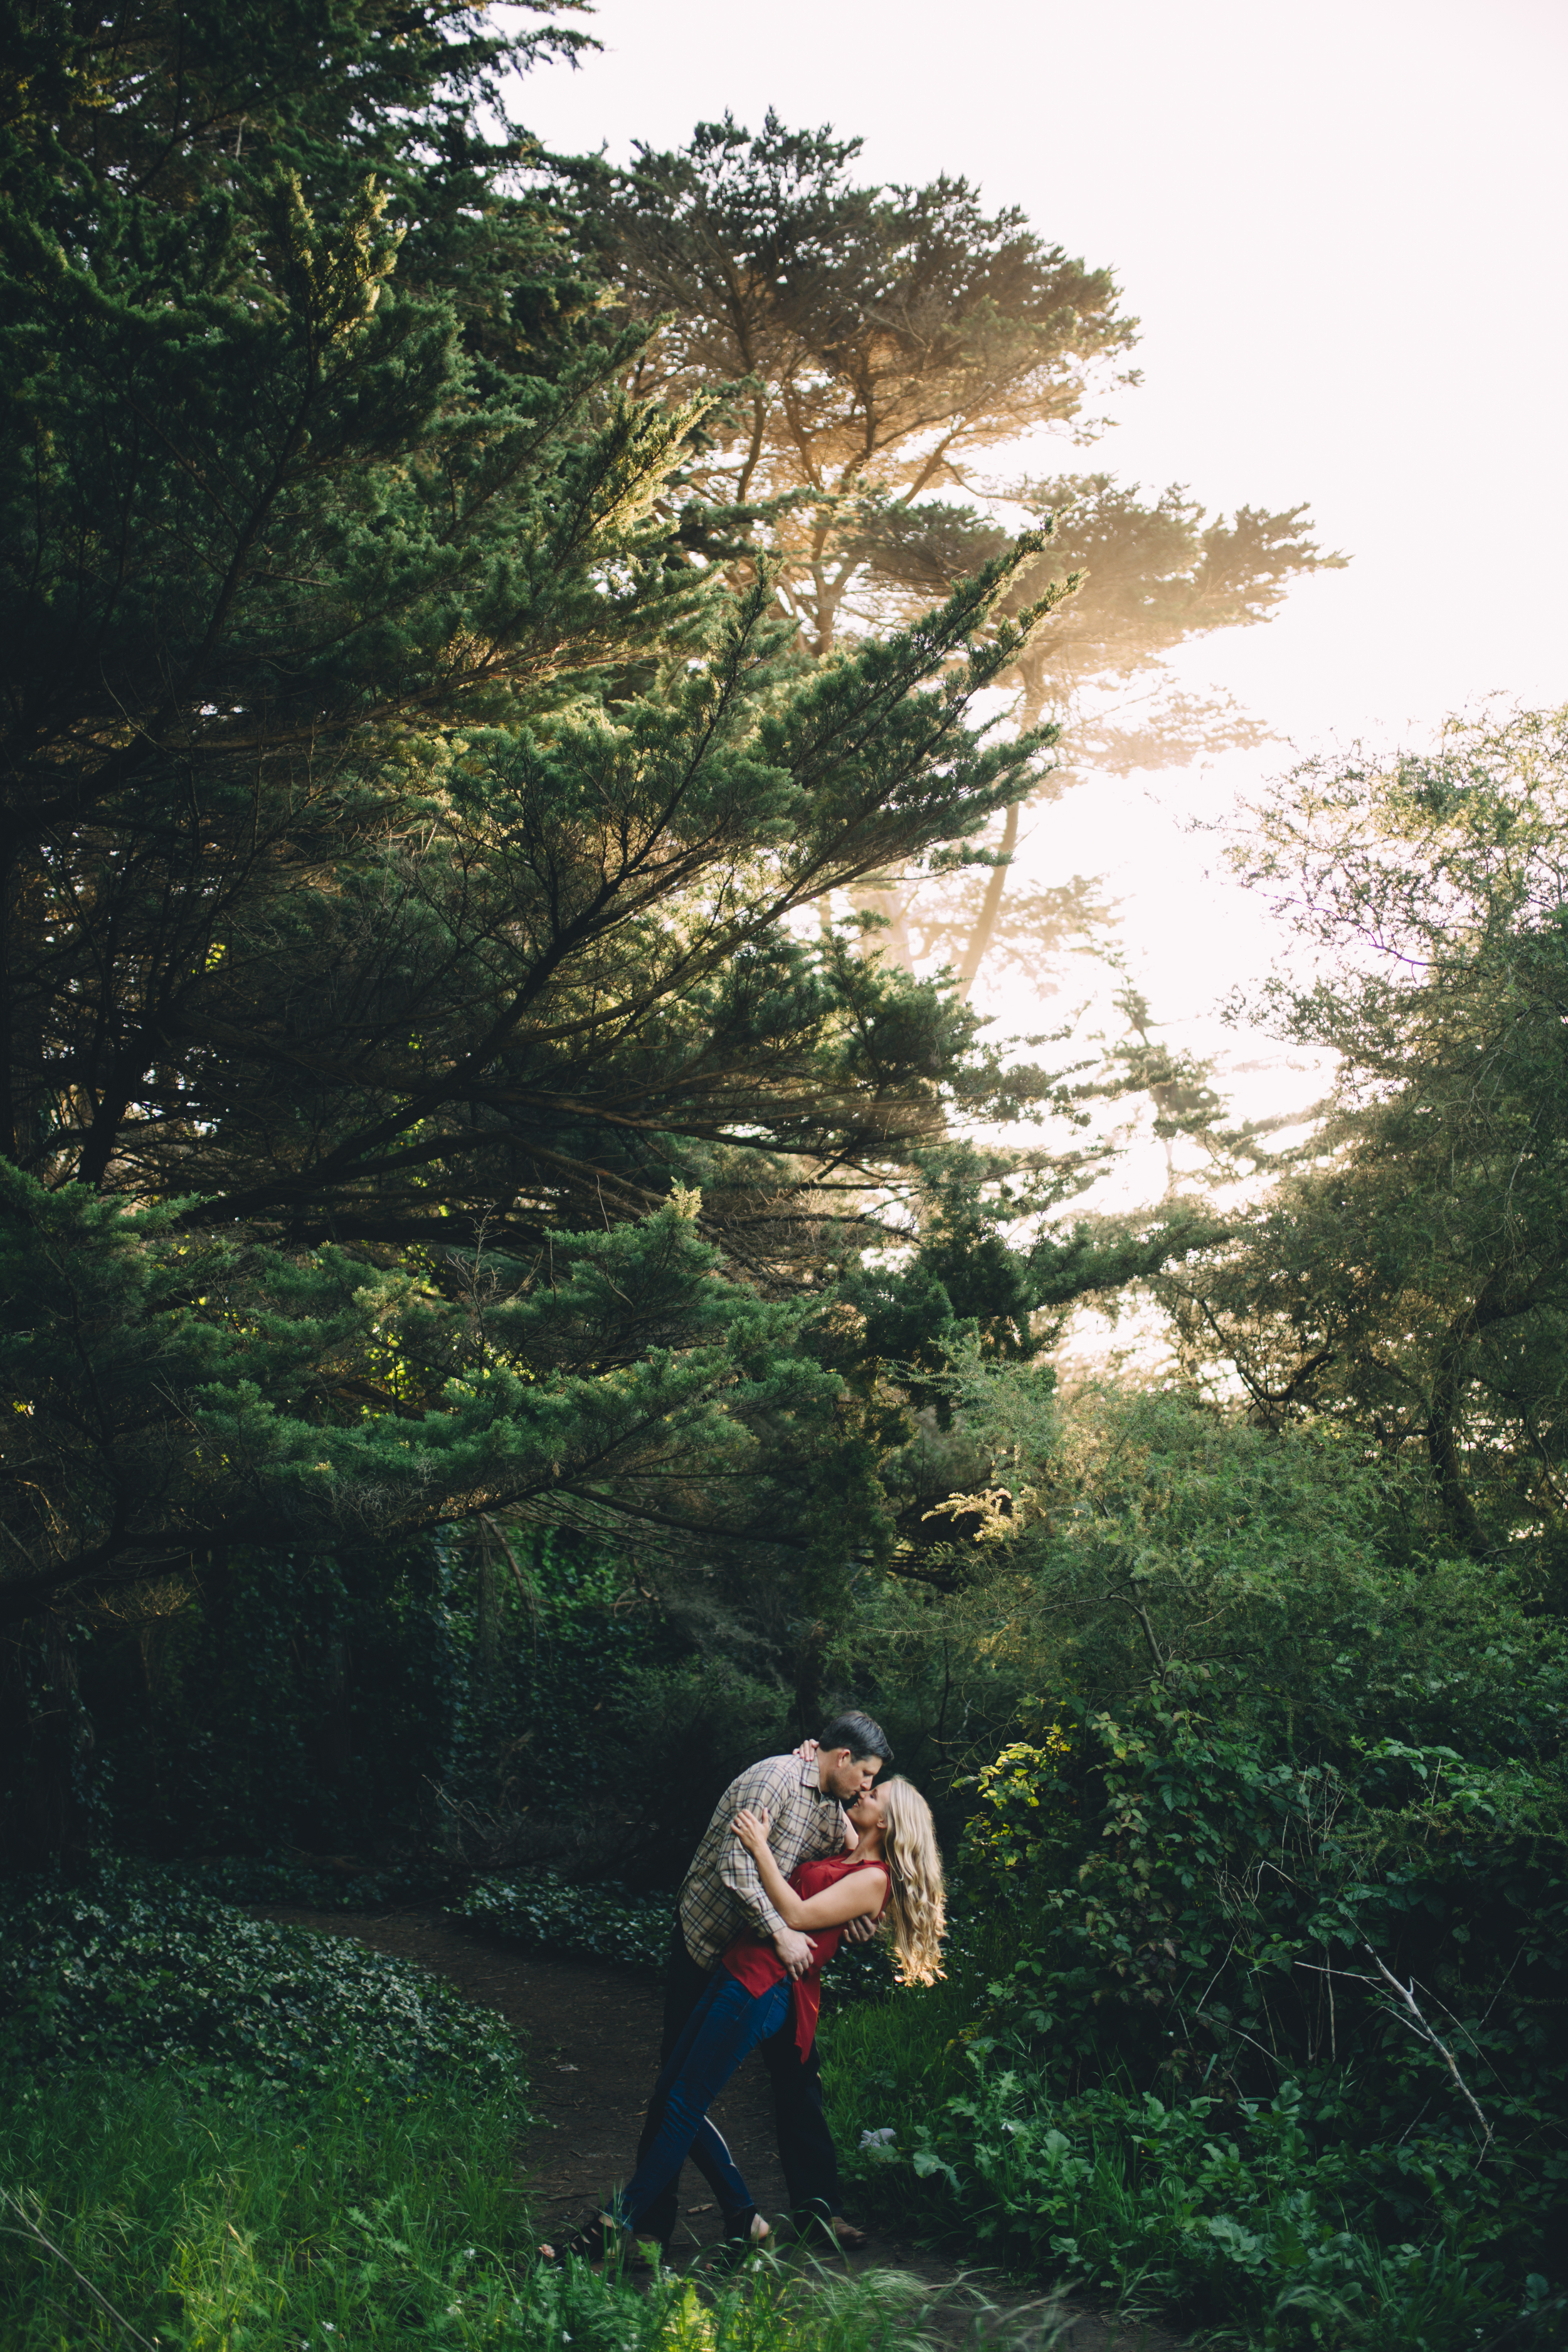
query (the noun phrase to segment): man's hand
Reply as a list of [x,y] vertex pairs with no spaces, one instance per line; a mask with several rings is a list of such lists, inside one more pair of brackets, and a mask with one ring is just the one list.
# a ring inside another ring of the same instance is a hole
[[874,1918],[863,1915],[854,1918],[846,1924],[843,1933],[849,1940],[858,1944],[868,1941],[876,1935],[877,1923]]
[[791,1979],[798,1979],[810,1968],[814,1955],[814,1939],[801,1932],[782,1926],[773,1935],[774,1948]]

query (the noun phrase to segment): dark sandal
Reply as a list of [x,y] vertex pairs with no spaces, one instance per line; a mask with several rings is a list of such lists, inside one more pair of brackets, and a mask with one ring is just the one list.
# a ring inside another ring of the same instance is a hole
[[846,2221],[843,2217],[835,2215],[829,2218],[823,2225],[841,2252],[855,2252],[863,2249],[869,2242],[869,2235],[866,2231]]
[[594,2263],[605,2259],[621,2232],[613,2215],[600,2212],[580,2226],[570,2237],[554,2243],[541,2242],[538,2251],[540,2260],[545,2263],[560,2265],[569,2257],[586,2263]]

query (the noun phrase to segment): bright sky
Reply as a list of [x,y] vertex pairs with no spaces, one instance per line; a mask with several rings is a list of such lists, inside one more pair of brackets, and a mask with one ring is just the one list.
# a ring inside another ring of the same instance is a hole
[[[1410,737],[1489,694],[1535,703],[1568,698],[1568,429],[1564,247],[1568,240],[1568,7],[1553,0],[1101,0],[1073,9],[1008,0],[965,11],[940,0],[805,0],[748,11],[727,0],[601,0],[588,26],[606,47],[575,73],[553,65],[532,77],[521,108],[533,131],[559,149],[676,145],[726,109],[754,129],[771,103],[787,122],[862,135],[865,179],[927,181],[943,170],[978,181],[991,205],[1020,204],[1040,234],[1115,273],[1141,328],[1142,389],[1114,396],[1115,426],[1091,457],[1062,447],[1063,468],[1094,464],[1152,489],[1179,480],[1210,508],[1311,503],[1321,541],[1352,556],[1352,569],[1301,584],[1271,625],[1215,638],[1186,657],[1193,679],[1222,683],[1301,751],[1361,733]],[[1042,819],[1026,854],[1054,873],[1102,872],[1122,899],[1131,961],[1178,1042],[1219,1045],[1211,1008],[1231,984],[1268,967],[1278,940],[1262,911],[1211,874],[1213,845],[1184,829],[1289,763],[1283,747],[1212,771],[1086,786]],[[1028,1011],[1009,1000],[994,1006],[1009,1027]],[[1231,1040],[1231,1063],[1257,1049]]]

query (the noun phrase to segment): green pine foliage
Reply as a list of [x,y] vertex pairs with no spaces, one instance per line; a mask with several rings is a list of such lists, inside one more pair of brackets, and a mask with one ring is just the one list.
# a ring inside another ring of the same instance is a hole
[[871,1465],[835,1422],[838,1381],[798,1344],[831,1220],[940,1142],[950,1118],[1049,1098],[1051,1082],[983,1051],[961,1006],[801,927],[803,912],[890,860],[934,866],[1031,785],[1043,737],[986,740],[969,711],[1024,646],[1034,616],[998,610],[1028,541],[899,634],[802,671],[761,577],[741,590],[684,550],[660,503],[702,407],[630,402],[619,387],[629,345],[606,332],[511,128],[485,133],[503,74],[530,50],[438,5],[406,28],[363,5],[303,37],[149,8],[104,42],[58,11],[17,21],[23,52],[59,35],[66,63],[33,78],[5,134],[5,521],[0,596],[11,663],[0,832],[5,900],[4,1210],[12,1306],[4,1616],[12,1623],[192,1566],[231,1574],[235,1546],[379,1543],[500,1508],[608,1528],[628,1513],[743,1540],[764,1524],[797,1551],[879,1531]]
[[[197,9],[145,0],[112,19],[12,0],[0,111],[0,1845],[10,1862],[71,1857],[7,1894],[0,1950],[0,2308],[27,2352],[133,2329],[193,2347],[309,2337],[778,2352],[897,2342],[899,2298],[869,2284],[840,2306],[763,2265],[745,2292],[536,2274],[515,2167],[525,2094],[508,2037],[411,1970],[239,1915],[217,1895],[378,1901],[413,1887],[514,1946],[655,1969],[685,1855],[731,1775],[852,1698],[878,1712],[959,1863],[947,1982],[890,1992],[886,1954],[845,1952],[825,2025],[835,2111],[868,2206],[1028,2273],[1166,2302],[1258,2347],[1546,2346],[1561,2335],[1567,1664],[1563,1635],[1564,731],[1560,713],[1454,726],[1429,755],[1309,762],[1259,815],[1245,864],[1322,961],[1271,1001],[1288,1035],[1340,1056],[1326,1126],[1273,1168],[1133,997],[1116,1070],[1049,1072],[984,1039],[963,999],[998,927],[1005,864],[1058,730],[990,726],[1005,688],[1028,715],[1143,672],[1195,631],[1261,620],[1320,553],[1298,509],[1222,520],[1083,475],[1019,488],[1042,528],[1009,542],[952,468],[1021,424],[1067,423],[1131,339],[1115,287],[955,181],[895,192],[852,185],[853,142],[722,123],[623,173],[542,157],[511,113],[523,67],[584,48],[574,5]],[[1058,1213],[1103,1166],[1084,1104],[1109,1086],[1276,1181],[1267,1198],[1064,1230]],[[1165,1386],[1061,1390],[1048,1357],[1077,1299],[1164,1307],[1180,1357]],[[1015,911],[1057,931],[1092,914],[1078,877]],[[1003,1151],[996,1125],[1056,1117],[1079,1148]],[[1151,748],[1108,721],[1093,756],[1123,767]],[[906,968],[963,944],[956,987]],[[743,316],[714,290],[742,256]]]

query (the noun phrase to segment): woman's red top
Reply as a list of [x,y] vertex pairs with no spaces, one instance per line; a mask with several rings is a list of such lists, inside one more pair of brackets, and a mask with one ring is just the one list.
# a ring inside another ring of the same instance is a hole
[[[803,2063],[811,2050],[819,2014],[821,1969],[838,1947],[844,1928],[840,1926],[805,1931],[813,1937],[814,1955],[811,1966],[792,1986],[792,2009],[796,2046]],[[721,1966],[755,1995],[763,1994],[787,1974],[773,1945],[749,1930],[737,1937],[721,1956]],[[888,1878],[886,1863],[858,1861],[851,1854],[805,1861],[789,1876],[787,1884],[805,1900],[821,1893],[855,1870],[876,1867]]]

